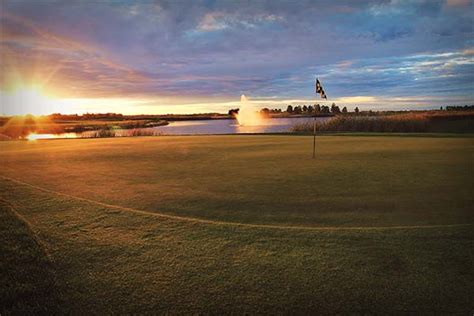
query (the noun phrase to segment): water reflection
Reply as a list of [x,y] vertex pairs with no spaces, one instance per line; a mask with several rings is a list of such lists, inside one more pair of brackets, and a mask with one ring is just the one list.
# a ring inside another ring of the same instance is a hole
[[[196,135],[219,134],[234,134],[257,133],[281,133],[290,132],[292,125],[308,122],[312,122],[314,118],[310,117],[301,117],[299,118],[267,118],[261,119],[260,125],[239,125],[238,120],[230,119],[200,120],[188,121],[178,121],[172,122],[168,125],[139,129],[125,130],[121,129],[100,131],[88,131],[81,133],[43,134],[32,133],[24,138],[30,140],[69,138],[84,138],[107,137],[113,136],[117,137],[162,135]],[[322,121],[327,120],[327,117],[319,117],[315,120]]]
[[72,138],[77,138],[79,134],[73,133],[51,134],[39,134],[33,133],[26,136],[27,141],[28,140],[31,141],[45,139],[53,139]]
[[[301,117],[299,118],[270,118],[261,120],[261,125],[243,125],[245,126],[239,125],[237,121],[232,119],[212,120],[183,121],[171,122],[169,125],[156,127],[152,128],[168,135],[183,135],[194,134],[198,135],[209,134],[229,134],[252,133],[280,133],[289,132],[293,125],[308,122],[312,122],[313,118],[309,117]],[[324,117],[318,117],[317,120],[322,121],[329,119]]]

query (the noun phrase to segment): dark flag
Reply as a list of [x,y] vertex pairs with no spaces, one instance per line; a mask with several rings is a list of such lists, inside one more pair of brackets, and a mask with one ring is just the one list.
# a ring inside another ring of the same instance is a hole
[[321,98],[327,99],[327,97],[321,85],[321,84],[317,78],[316,80],[316,84],[315,89],[316,87],[316,93],[320,94]]
[[[326,99],[327,99],[327,97],[318,78],[316,78],[315,91],[316,93],[320,95],[321,98]],[[313,159],[315,159],[316,155],[316,119],[317,113],[315,116],[314,114],[313,133]]]

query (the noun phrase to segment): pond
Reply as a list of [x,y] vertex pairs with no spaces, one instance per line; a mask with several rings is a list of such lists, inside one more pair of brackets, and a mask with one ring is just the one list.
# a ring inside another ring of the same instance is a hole
[[[196,135],[219,134],[234,134],[257,133],[281,133],[290,132],[292,125],[304,123],[313,122],[314,117],[299,117],[295,118],[271,118],[263,119],[261,125],[243,126],[238,124],[237,120],[233,119],[190,120],[188,121],[172,121],[167,125],[147,128],[127,130],[123,129],[113,130],[111,133],[116,137],[128,136],[163,135]],[[101,131],[88,131],[81,133],[45,134],[40,134],[32,133],[25,138],[28,140],[52,139],[65,138],[83,138],[106,137],[110,137],[109,132],[105,131],[107,135],[100,135]],[[316,120],[321,122],[331,118],[329,117],[317,117]]]
[[[163,134],[170,135],[182,135],[225,134],[256,133],[280,133],[289,132],[293,125],[308,122],[312,122],[314,118],[310,117],[299,117],[297,118],[272,118],[264,119],[262,125],[250,126],[242,126],[238,124],[237,120],[231,119],[200,120],[190,121],[176,121],[172,122],[168,125],[155,127],[153,129],[158,131]],[[317,117],[316,121],[323,121],[328,119],[328,117]]]

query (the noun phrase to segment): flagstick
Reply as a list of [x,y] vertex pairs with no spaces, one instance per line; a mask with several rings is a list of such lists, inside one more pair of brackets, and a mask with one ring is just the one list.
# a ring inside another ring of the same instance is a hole
[[313,154],[312,158],[315,159],[315,153],[316,137],[316,114],[315,112],[313,123]]
[[[312,158],[315,159],[315,154],[316,136],[316,107],[314,110],[315,112],[313,124],[313,154]],[[327,101],[327,97],[326,94],[325,94],[320,82],[319,81],[317,77],[316,80],[316,84],[315,86],[316,90],[315,92],[321,96],[319,97],[326,99]]]

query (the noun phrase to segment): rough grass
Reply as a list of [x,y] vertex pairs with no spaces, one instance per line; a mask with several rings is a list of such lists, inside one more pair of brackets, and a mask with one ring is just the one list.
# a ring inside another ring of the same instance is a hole
[[[16,210],[29,221],[53,260],[57,283],[54,288],[61,294],[56,306],[62,313],[166,313],[243,314],[247,313],[390,314],[410,313],[421,314],[471,313],[474,278],[473,226],[382,229],[372,228],[376,226],[472,223],[472,138],[318,137],[318,159],[310,160],[311,138],[305,137],[271,136],[220,136],[201,137],[124,138],[5,143],[1,145],[2,174],[51,190],[142,210],[236,222],[311,226],[313,229],[251,227],[165,218],[102,205],[42,190],[0,178],[0,197],[14,204]],[[318,229],[322,226],[350,227],[366,226],[372,229]],[[175,213],[164,205],[176,207]]]

